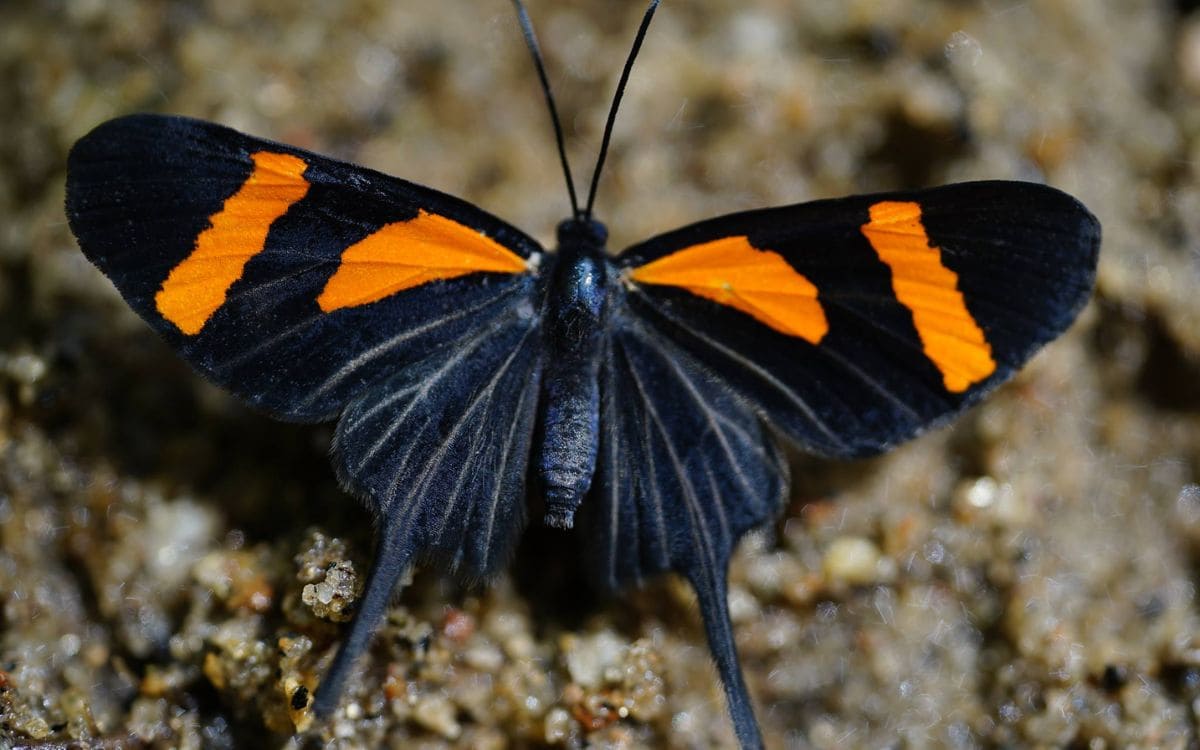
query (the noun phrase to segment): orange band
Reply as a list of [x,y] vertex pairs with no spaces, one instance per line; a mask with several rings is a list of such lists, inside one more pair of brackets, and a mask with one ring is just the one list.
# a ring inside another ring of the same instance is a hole
[[401,291],[436,280],[453,278],[477,272],[521,273],[527,270],[527,261],[480,232],[438,215],[419,210],[417,216],[408,221],[391,223],[349,247],[342,253],[340,265],[316,300],[324,312],[371,303]]
[[814,344],[819,343],[828,331],[828,322],[817,297],[817,288],[776,252],[754,248],[745,236],[734,236],[688,247],[634,269],[629,278],[638,283],[674,286],[749,314],[762,323],[786,335],[802,338]]
[[225,301],[228,290],[241,276],[248,260],[264,250],[270,225],[307,194],[309,183],[302,177],[307,165],[302,159],[291,155],[263,151],[252,154],[254,169],[237,193],[226,200],[221,210],[210,218],[210,226],[197,236],[192,253],[171,271],[154,298],[159,313],[187,335],[197,335]]
[[931,246],[921,219],[919,203],[884,201],[870,206],[870,221],[860,228],[880,259],[891,269],[893,289],[898,301],[910,310],[925,354],[941,373],[947,391],[959,393],[992,374],[996,367],[984,334],[966,307],[962,293],[957,289],[958,275],[942,264],[940,249]]

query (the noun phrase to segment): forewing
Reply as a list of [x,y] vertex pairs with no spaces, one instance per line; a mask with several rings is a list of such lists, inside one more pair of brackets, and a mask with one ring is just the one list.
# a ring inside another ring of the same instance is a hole
[[727,216],[683,228],[629,249],[620,256],[629,309],[651,329],[670,339],[716,373],[782,431],[812,451],[834,457],[874,454],[952,416],[1011,376],[1041,345],[1057,336],[1073,321],[1093,287],[1100,237],[1099,223],[1078,201],[1055,189],[1028,183],[980,181],[920,191],[829,200]]
[[68,161],[67,216],[84,252],[114,283],[129,304],[203,374],[277,417],[317,421],[334,416],[353,396],[431,350],[469,335],[485,322],[531,304],[538,247],[533,240],[469,204],[424,187],[284,145],[250,137],[215,124],[178,117],[138,115],[105,122],[75,144]]

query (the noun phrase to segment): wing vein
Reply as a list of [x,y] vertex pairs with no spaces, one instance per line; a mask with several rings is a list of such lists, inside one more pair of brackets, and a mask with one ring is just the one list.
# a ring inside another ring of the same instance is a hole
[[[515,442],[517,430],[524,422],[526,414],[526,404],[529,394],[537,392],[540,376],[535,376],[533,382],[526,384],[522,391],[515,413],[515,417],[508,432],[500,466],[497,472],[497,479],[488,512],[488,518],[484,535],[484,549],[490,551],[493,537],[496,514],[500,500],[500,494],[503,489],[503,478],[507,475],[509,461]],[[528,441],[528,435],[524,440]]]
[[744,368],[783,396],[802,412],[812,425],[833,444],[843,451],[848,451],[850,447],[825,422],[802,397],[765,369],[733,350],[696,330],[685,321],[669,313],[664,307],[657,305],[651,296],[642,291],[638,290],[647,303],[666,319],[687,331],[700,341]]
[[[380,411],[415,391],[416,395],[409,404],[360,459],[355,470],[360,471],[381,450],[403,423],[404,419],[419,399],[439,383],[453,369],[464,359],[483,345],[487,338],[500,329],[507,322],[506,316],[502,316],[481,330],[423,381],[419,386],[415,385],[389,394],[375,403],[361,414],[354,415],[354,419],[346,424],[346,432],[353,431]],[[410,453],[406,453],[405,462]]]
[[699,391],[689,375],[680,367],[678,359],[667,355],[659,348],[657,337],[648,337],[642,326],[638,324],[637,329],[650,351],[654,351],[667,366],[673,371],[701,412],[721,447],[739,483],[749,495],[753,492],[750,482],[739,459],[735,454],[729,442],[728,437],[719,422],[718,416],[707,401]]
[[308,406],[334,388],[357,370],[384,355],[405,342],[447,324],[481,312],[495,304],[512,296],[521,287],[513,286],[500,294],[471,307],[457,310],[450,314],[404,331],[355,356],[330,376],[304,400],[303,405]]
[[[487,407],[495,402],[493,396],[498,385],[508,372],[518,355],[522,353],[529,338],[536,328],[531,325],[517,345],[489,380],[476,392],[449,434],[431,459],[418,483],[426,483],[435,466],[440,466],[443,459],[480,403]],[[473,468],[481,456],[477,449],[484,436],[485,420],[481,420],[470,437],[470,459],[463,463],[456,480],[453,492],[446,502],[444,511],[436,527],[436,539],[440,540],[451,514],[455,508],[468,474],[468,470]]]
[[[631,368],[631,373],[647,414],[650,418],[647,422],[648,428],[651,422],[661,439],[679,483],[682,497],[691,519],[691,535],[709,563],[706,569],[711,570],[715,567],[716,563],[713,553],[714,547],[712,538],[707,526],[703,523],[699,505],[699,499],[658,412],[649,398],[644,385],[635,368]],[[664,527],[660,531],[665,549],[669,548],[669,541]],[[670,567],[669,557],[665,562],[665,567]]]
[[[615,354],[611,336],[605,338],[605,365],[604,417],[601,424],[607,435],[605,446],[609,495],[609,508],[608,521],[610,529],[607,560],[608,574],[608,583],[611,588],[617,588],[617,552],[620,533],[620,517],[621,501],[617,467],[621,442],[619,424],[619,416],[615,411],[616,391]],[[636,533],[631,543],[638,545]]]
[[[643,427],[640,437],[645,464],[649,474],[648,483],[653,491],[653,506],[655,528],[661,543],[659,564],[665,569],[670,567],[669,542],[665,518],[664,503],[657,477],[650,432],[652,426],[650,420],[643,420]],[[651,411],[650,402],[643,383],[639,377],[628,352],[622,349],[622,354],[628,372],[643,403]]]

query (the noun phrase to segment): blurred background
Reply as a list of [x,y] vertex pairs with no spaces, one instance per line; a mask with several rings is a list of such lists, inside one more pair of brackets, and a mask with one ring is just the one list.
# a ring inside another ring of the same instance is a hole
[[[510,5],[500,0],[467,3],[60,0],[0,4],[0,747],[122,747],[687,748],[732,747],[732,736],[688,589],[671,578],[613,600],[591,593],[568,536],[530,529],[511,570],[489,587],[468,588],[425,569],[403,593],[333,724],[314,724],[306,702],[339,639],[371,551],[371,519],[336,486],[326,460],[330,427],[282,425],[250,411],[193,374],[126,306],[77,249],[62,212],[65,157],[73,141],[107,118],[140,110],[192,115],[372,167],[467,198],[548,243],[568,206],[545,108]],[[1102,221],[1104,240],[1096,296],[1074,327],[997,394],[954,424],[875,460],[846,464],[793,456],[794,496],[780,522],[743,542],[732,566],[730,600],[743,662],[769,747],[1198,747],[1200,631],[1195,590],[1200,543],[1200,225],[1200,10],[1189,0],[667,0],[652,27],[629,85],[596,207],[617,248],[699,218],[768,205],[981,178],[1042,180],[1077,195]],[[612,89],[644,6],[636,2],[530,0],[580,182],[589,178]]]

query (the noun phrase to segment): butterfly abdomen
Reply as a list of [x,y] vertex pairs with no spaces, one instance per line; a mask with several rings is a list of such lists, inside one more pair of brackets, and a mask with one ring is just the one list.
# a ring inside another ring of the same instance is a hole
[[591,484],[598,452],[600,395],[598,377],[603,347],[608,292],[612,275],[604,246],[608,232],[595,221],[569,220],[559,225],[556,264],[551,270],[546,311],[546,358],[542,394],[542,438],[537,464],[545,498],[545,523],[553,527],[570,528],[575,512]]

